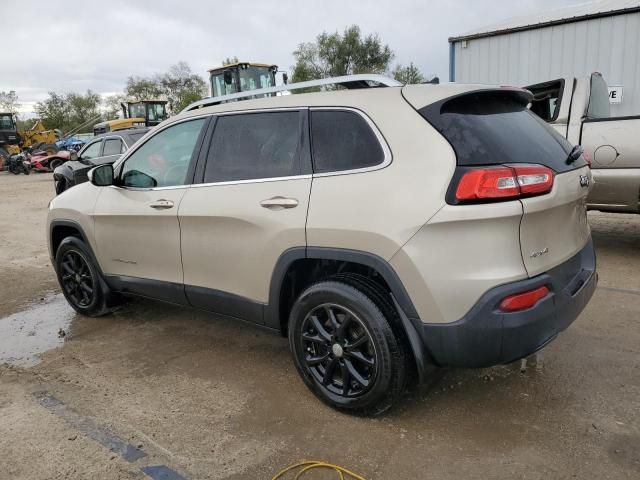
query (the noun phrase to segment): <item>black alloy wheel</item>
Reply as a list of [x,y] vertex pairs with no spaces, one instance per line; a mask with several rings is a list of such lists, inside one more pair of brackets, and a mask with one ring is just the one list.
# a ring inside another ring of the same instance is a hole
[[62,286],[69,300],[77,306],[81,308],[87,308],[95,302],[96,296],[96,287],[93,276],[87,261],[82,254],[73,250],[68,250],[62,257],[60,264],[62,268],[61,276]]
[[355,313],[340,305],[327,303],[314,308],[306,317],[302,325],[302,342],[305,353],[304,361],[307,369],[319,384],[331,393],[345,397],[356,397],[365,393],[374,382],[377,369],[376,352],[372,337],[363,323]]

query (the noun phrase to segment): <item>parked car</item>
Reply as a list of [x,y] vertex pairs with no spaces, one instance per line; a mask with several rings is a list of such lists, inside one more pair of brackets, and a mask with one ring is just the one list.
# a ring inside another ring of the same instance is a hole
[[30,163],[30,168],[37,172],[45,172],[45,173],[54,171],[55,169],[69,161],[71,157],[71,153],[69,151],[61,150],[54,153],[50,154],[45,151],[40,151],[36,153],[28,153],[27,156]]
[[592,160],[594,186],[591,190],[588,199],[588,208],[605,211],[628,213],[640,213],[640,141],[636,135],[640,128],[640,115],[621,117],[611,117],[607,84],[600,73],[593,73],[590,77],[580,78],[564,78],[526,87],[535,95],[530,108],[572,143],[581,145]]
[[345,411],[379,415],[397,401],[407,383],[425,379],[433,366],[484,367],[516,361],[542,348],[573,322],[591,298],[596,285],[595,257],[585,206],[592,175],[583,155],[571,155],[573,146],[526,108],[533,95],[524,89],[451,84],[367,88],[272,97],[206,106],[200,102],[162,123],[112,165],[93,167],[86,182],[51,200],[48,216],[48,246],[59,283],[70,305],[82,315],[97,316],[109,312],[123,294],[158,299],[248,321],[288,337],[295,365],[304,383],[325,403]]
[[114,162],[138,140],[148,132],[150,128],[136,128],[138,129],[123,130],[116,132],[97,136],[85,145],[77,154],[70,153],[72,160],[65,163],[54,170],[54,186],[57,195],[73,186],[87,181],[87,173],[93,166]]

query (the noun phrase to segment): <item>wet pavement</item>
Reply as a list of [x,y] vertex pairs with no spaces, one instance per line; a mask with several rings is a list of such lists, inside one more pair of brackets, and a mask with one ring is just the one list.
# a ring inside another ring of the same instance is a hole
[[68,334],[69,326],[76,312],[70,307],[61,293],[59,294],[49,294],[40,301],[29,306],[24,310],[0,319],[0,362],[22,367],[32,367],[39,363],[39,355],[62,344]]
[[[292,364],[286,340],[230,320],[188,309],[141,300],[131,301],[113,315],[95,319],[75,315],[57,292],[53,272],[41,257],[44,246],[44,207],[51,193],[50,176],[31,175],[14,196],[28,206],[20,212],[21,228],[12,229],[11,214],[0,218],[0,259],[5,258],[0,283],[8,286],[0,294],[0,478],[23,479],[134,479],[151,478],[270,479],[281,467],[305,459],[320,459],[340,464],[370,479],[529,479],[640,479],[640,216],[590,213],[600,276],[599,288],[579,319],[536,357],[527,362],[480,370],[438,370],[429,383],[408,392],[398,408],[376,419],[349,417],[323,406],[302,384]],[[12,185],[0,173],[0,195]],[[338,478],[329,474],[313,474],[310,479]],[[20,298],[6,296],[9,291],[20,291]],[[18,252],[4,245],[23,245]]]

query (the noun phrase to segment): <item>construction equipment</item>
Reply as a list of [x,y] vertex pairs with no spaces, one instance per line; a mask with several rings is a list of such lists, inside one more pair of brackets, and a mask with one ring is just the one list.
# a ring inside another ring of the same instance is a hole
[[137,127],[149,127],[157,125],[168,117],[166,109],[167,100],[144,100],[142,101],[131,101],[121,103],[123,117],[96,124],[93,128],[94,135],[103,134],[112,131],[127,129]]
[[56,143],[62,136],[60,130],[46,130],[41,120],[37,120],[31,129],[18,133],[16,125],[16,119],[14,114],[10,113],[0,113],[0,170],[2,170],[4,164],[10,155],[21,153],[23,150],[28,149],[47,152],[48,155],[55,154],[58,150]]
[[[275,76],[278,71],[277,65],[245,62],[237,62],[220,67],[209,69],[210,77],[211,97],[213,98],[241,92],[267,88],[276,86],[276,80]],[[283,72],[283,83],[287,84],[287,74]],[[262,95],[256,95],[257,98]]]

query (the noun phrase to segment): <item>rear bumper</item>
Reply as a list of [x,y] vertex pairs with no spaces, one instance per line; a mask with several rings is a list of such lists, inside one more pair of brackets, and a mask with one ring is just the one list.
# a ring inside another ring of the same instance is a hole
[[[533,278],[496,287],[486,292],[468,313],[457,322],[442,324],[420,324],[418,331],[432,361],[438,365],[471,368],[485,367],[508,363],[526,357],[543,347],[571,324],[583,310],[595,291],[597,280],[595,253],[591,239],[578,254],[547,272]],[[545,285],[551,290],[551,294],[531,308],[520,312],[505,313],[498,310],[498,305],[506,296],[538,287]]]

